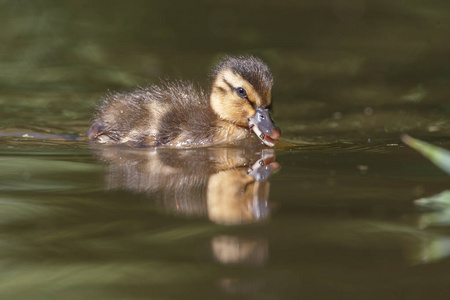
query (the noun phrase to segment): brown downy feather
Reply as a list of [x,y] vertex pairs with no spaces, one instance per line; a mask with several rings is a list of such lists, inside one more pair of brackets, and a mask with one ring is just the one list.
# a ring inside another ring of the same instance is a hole
[[205,92],[190,82],[176,81],[172,82],[163,82],[159,85],[154,85],[139,88],[129,93],[123,93],[109,94],[103,99],[103,103],[97,111],[95,121],[102,124],[102,131],[96,138],[102,144],[102,135],[105,143],[125,143],[137,146],[160,146],[169,145],[181,135],[189,136],[190,144],[200,143],[204,140],[213,139],[217,124],[217,116],[210,107],[208,97]]

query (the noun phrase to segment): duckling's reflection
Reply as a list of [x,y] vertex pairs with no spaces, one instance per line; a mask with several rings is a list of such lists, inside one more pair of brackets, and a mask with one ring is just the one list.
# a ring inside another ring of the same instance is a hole
[[212,221],[218,224],[236,224],[258,222],[268,219],[270,208],[268,200],[270,186],[269,179],[272,173],[279,169],[279,164],[275,160],[275,152],[270,149],[254,150],[231,148],[189,149],[190,150],[102,148],[97,152],[101,158],[109,164],[109,171],[106,177],[107,190],[124,189],[142,193],[149,193],[165,210],[182,214],[188,216],[206,216]]
[[211,241],[212,250],[215,258],[222,264],[239,264],[262,265],[267,260],[269,251],[268,242],[266,239],[255,237],[240,237],[228,235],[215,236]]

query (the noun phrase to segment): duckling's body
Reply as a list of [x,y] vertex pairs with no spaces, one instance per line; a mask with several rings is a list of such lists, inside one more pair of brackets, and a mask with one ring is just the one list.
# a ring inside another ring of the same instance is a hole
[[[96,115],[96,121],[87,135],[96,143],[105,144],[124,144],[132,146],[154,146],[178,148],[199,147],[226,144],[235,144],[240,141],[251,140],[255,141],[251,128],[255,131],[263,142],[269,141],[269,146],[273,146],[274,142],[280,135],[279,129],[272,123],[268,111],[268,107],[271,103],[272,78],[268,67],[261,60],[248,56],[235,58],[228,57],[221,61],[213,72],[211,89],[209,93],[190,82],[179,81],[169,82],[138,89],[130,93],[120,93],[107,95]],[[258,119],[262,116],[262,130],[257,127]]]

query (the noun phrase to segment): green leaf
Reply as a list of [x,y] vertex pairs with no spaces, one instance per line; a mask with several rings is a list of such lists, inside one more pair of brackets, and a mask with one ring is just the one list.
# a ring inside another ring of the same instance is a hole
[[411,137],[405,134],[401,138],[402,141],[409,146],[418,151],[422,154],[437,166],[450,175],[450,151],[444,149],[430,144],[420,140]]

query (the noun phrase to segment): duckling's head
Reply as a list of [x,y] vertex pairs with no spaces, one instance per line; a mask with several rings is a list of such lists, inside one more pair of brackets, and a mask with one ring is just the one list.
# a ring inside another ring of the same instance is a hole
[[271,94],[273,83],[273,77],[267,65],[261,60],[252,56],[243,56],[233,57],[227,56],[217,64],[212,73],[212,81],[210,101],[212,108],[219,116],[222,119],[238,125],[252,129],[259,138],[267,145],[272,147],[281,134],[280,130],[271,119],[269,111],[272,103]]

